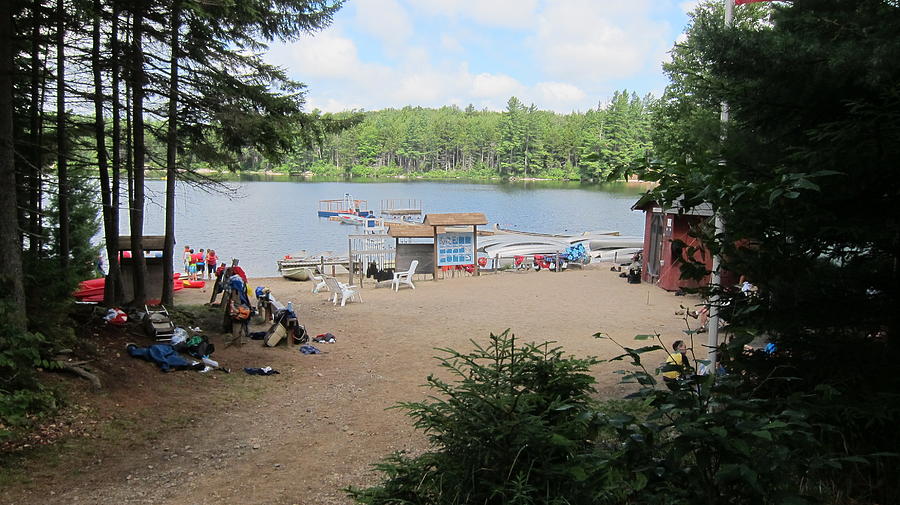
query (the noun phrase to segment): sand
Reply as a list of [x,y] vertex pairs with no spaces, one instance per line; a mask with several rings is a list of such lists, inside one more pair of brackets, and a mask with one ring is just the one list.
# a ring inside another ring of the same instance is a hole
[[[312,335],[329,332],[338,338],[335,344],[316,344],[325,354],[302,356],[295,347],[262,348],[258,341],[217,351],[214,357],[233,370],[233,374],[182,372],[167,374],[149,371],[146,380],[161,381],[158,387],[182,396],[185,382],[218,384],[210,398],[181,398],[192,412],[182,424],[159,427],[159,439],[110,452],[86,469],[62,468],[46,478],[36,474],[32,483],[8,488],[4,502],[16,503],[39,498],[43,503],[151,503],[158,504],[207,503],[300,503],[309,504],[350,503],[341,488],[371,484],[378,478],[369,466],[392,451],[405,450],[414,454],[425,447],[424,440],[401,410],[388,408],[402,401],[421,401],[429,392],[421,386],[429,374],[437,371],[436,348],[472,349],[471,339],[485,345],[488,335],[509,329],[520,341],[556,341],[568,354],[608,358],[621,353],[611,341],[592,338],[593,333],[604,332],[623,344],[636,346],[633,335],[659,333],[666,344],[683,336],[684,320],[676,312],[699,301],[693,297],[678,297],[649,284],[629,285],[607,263],[560,272],[506,272],[433,281],[417,275],[414,289],[363,286],[361,303],[353,301],[342,307],[332,305],[327,294],[311,294],[312,283],[273,278],[251,279],[249,287],[268,286],[280,302],[292,301],[301,321]],[[613,370],[624,368],[622,361],[599,365],[594,372],[599,396],[614,398],[627,393]],[[201,304],[209,300],[209,290],[184,290],[177,293],[177,304]],[[280,376],[260,377],[239,373],[241,367],[267,365],[280,370]],[[116,363],[126,370],[150,370],[148,364],[124,356]],[[221,341],[214,328],[207,329],[217,346]],[[166,409],[164,402],[153,408]]]

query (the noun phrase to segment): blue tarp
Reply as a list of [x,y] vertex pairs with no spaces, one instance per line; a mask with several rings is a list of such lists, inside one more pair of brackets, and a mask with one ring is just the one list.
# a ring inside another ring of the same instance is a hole
[[188,368],[192,366],[190,362],[185,359],[169,344],[156,344],[149,347],[143,348],[132,345],[128,346],[127,350],[131,356],[139,358],[159,364],[162,371],[168,372],[173,369]]
[[580,260],[587,256],[587,251],[582,243],[577,244],[566,248],[565,252],[560,256],[566,260],[572,262]]

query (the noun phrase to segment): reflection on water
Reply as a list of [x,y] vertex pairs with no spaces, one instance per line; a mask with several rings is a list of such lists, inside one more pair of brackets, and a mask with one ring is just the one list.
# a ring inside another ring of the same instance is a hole
[[[427,212],[484,212],[491,226],[496,223],[505,228],[548,233],[576,233],[599,230],[618,230],[624,235],[643,235],[643,215],[629,209],[645,190],[646,186],[626,183],[600,185],[558,181],[529,181],[494,183],[463,181],[383,181],[307,180],[283,176],[245,175],[226,182],[228,189],[222,192],[210,193],[201,188],[181,183],[177,185],[176,214],[176,268],[180,267],[179,251],[187,244],[193,248],[215,249],[222,260],[238,258],[251,276],[275,276],[277,272],[275,260],[303,249],[312,253],[331,250],[343,255],[347,255],[348,233],[359,233],[359,228],[318,218],[316,212],[319,200],[341,198],[347,191],[356,198],[368,201],[369,208],[377,212],[383,199],[421,199]],[[145,214],[145,235],[162,235],[164,231],[164,199],[165,181],[147,181],[148,201]],[[127,214],[123,212],[121,233],[128,234]]]

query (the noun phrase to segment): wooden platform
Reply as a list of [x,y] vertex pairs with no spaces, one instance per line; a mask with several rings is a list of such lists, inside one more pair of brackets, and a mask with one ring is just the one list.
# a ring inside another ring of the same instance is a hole
[[397,216],[408,215],[422,215],[422,209],[384,209],[380,212],[385,215]]
[[402,216],[423,215],[423,204],[422,200],[416,199],[385,199],[381,201],[381,207],[380,211],[382,215],[395,216]]

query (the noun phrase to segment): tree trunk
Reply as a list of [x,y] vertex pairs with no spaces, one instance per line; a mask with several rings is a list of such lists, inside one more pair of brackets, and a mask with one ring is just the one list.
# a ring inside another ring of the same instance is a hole
[[121,305],[123,296],[123,287],[118,252],[118,241],[120,218],[119,210],[120,206],[121,149],[121,128],[120,77],[121,73],[119,37],[119,14],[118,3],[113,2],[111,30],[111,56],[110,60],[112,79],[112,95],[111,99],[113,128],[112,133],[112,172],[111,203],[112,213],[110,217],[110,225],[115,235],[115,255],[109,258],[109,272],[107,276],[106,290],[111,293],[111,300],[113,305]]
[[[97,162],[100,178],[100,187],[105,240],[108,264],[112,265],[116,258],[118,246],[118,232],[113,226],[113,215],[116,209],[112,206],[112,200],[106,142],[104,112],[104,97],[102,75],[102,69],[100,59],[101,37],[101,16],[102,8],[100,0],[94,0],[91,61],[94,83],[94,108],[95,118],[94,123],[97,158]],[[104,303],[108,306],[115,305],[114,279],[109,274],[105,280],[104,292]]]
[[133,99],[132,108],[133,174],[133,198],[130,211],[132,262],[134,269],[133,289],[134,296],[132,303],[138,307],[146,302],[146,262],[144,257],[142,240],[143,236],[145,153],[143,107],[144,92],[143,87],[145,79],[143,64],[144,57],[142,48],[143,30],[143,2],[139,0],[133,16],[132,29],[132,47],[130,80]]
[[29,252],[33,258],[37,258],[40,254],[42,243],[41,237],[42,231],[42,222],[40,216],[42,182],[41,184],[43,159],[42,152],[42,138],[41,133],[42,127],[41,72],[40,55],[41,15],[40,10],[41,0],[34,0],[32,4],[33,22],[31,46],[30,133],[31,165],[29,172],[28,200],[26,204],[29,212],[28,229]]
[[165,218],[165,237],[163,257],[164,279],[161,299],[163,304],[168,305],[173,304],[174,291],[172,282],[175,239],[175,183],[177,175],[176,169],[178,110],[178,75],[180,15],[180,0],[173,0],[171,17],[170,68],[167,144],[167,172]]
[[19,310],[12,310],[6,313],[8,323],[15,329],[22,331],[26,329],[25,300],[21,251],[17,226],[17,203],[15,185],[15,171],[13,105],[13,75],[15,71],[13,7],[11,2],[0,2],[0,185],[3,189],[3,196],[0,200],[0,255],[3,259],[0,263],[0,296],[8,296],[10,300]]
[[65,105],[65,20],[66,16],[64,0],[57,0],[57,12],[58,20],[56,37],[57,51],[57,151],[58,198],[59,227],[58,232],[58,251],[60,264],[64,272],[68,270],[70,250],[69,225],[69,195],[67,163],[68,159],[65,119],[66,114]]

